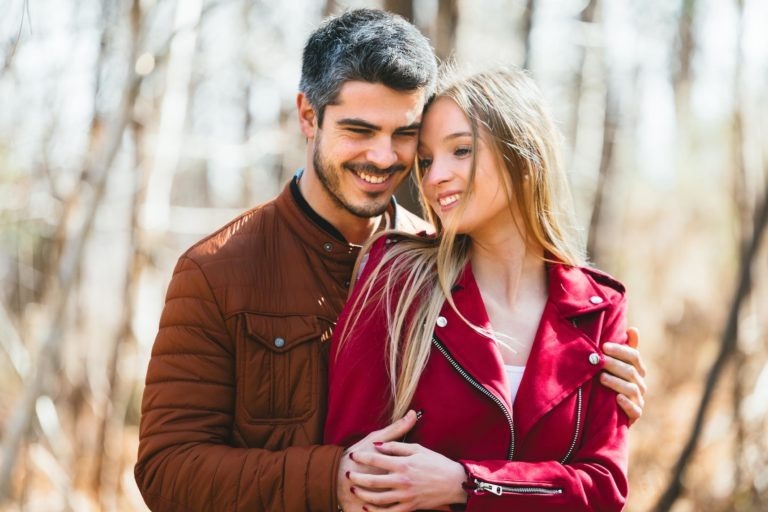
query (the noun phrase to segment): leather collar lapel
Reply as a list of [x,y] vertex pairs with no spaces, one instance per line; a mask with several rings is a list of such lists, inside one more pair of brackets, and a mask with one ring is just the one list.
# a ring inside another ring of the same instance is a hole
[[[561,401],[601,370],[604,362],[596,342],[576,326],[576,319],[584,315],[599,314],[609,306],[609,300],[593,281],[587,277],[581,269],[552,264],[549,268],[548,299],[514,405],[518,438],[521,443],[529,431],[539,419]],[[597,353],[599,360],[591,355]]]
[[[498,398],[511,410],[511,404],[509,390],[502,360],[493,340],[477,332],[464,321],[446,301],[439,316],[446,320],[442,326],[439,318],[435,330],[436,334],[459,364]],[[485,329],[490,329],[491,325],[469,263],[468,262],[452,291],[452,296],[457,309],[475,326]]]

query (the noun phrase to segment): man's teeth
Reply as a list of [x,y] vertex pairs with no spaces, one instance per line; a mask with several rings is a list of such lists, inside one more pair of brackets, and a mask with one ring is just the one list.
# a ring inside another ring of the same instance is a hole
[[365,181],[372,184],[380,184],[384,182],[392,176],[390,174],[382,176],[378,176],[370,174],[363,172],[355,172],[359,177]]
[[441,206],[447,206],[454,203],[459,200],[460,194],[454,194],[449,196],[441,198],[438,201]]

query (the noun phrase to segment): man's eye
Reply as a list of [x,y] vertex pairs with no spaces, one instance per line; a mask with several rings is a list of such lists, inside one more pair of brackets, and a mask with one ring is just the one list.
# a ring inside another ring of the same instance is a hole
[[372,132],[368,129],[362,128],[348,128],[347,130],[355,134],[366,135],[371,133]]
[[397,132],[396,135],[403,137],[412,138],[416,137],[418,135],[418,131],[406,131],[402,132]]

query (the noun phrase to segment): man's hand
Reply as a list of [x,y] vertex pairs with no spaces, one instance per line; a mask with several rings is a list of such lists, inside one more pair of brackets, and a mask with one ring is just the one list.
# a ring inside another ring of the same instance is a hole
[[641,415],[644,407],[644,398],[647,388],[645,383],[646,369],[638,350],[639,340],[639,334],[636,328],[632,327],[627,330],[628,342],[626,346],[608,342],[603,345],[603,350],[605,357],[604,372],[599,376],[602,384],[618,393],[617,402],[627,415],[632,425]]
[[350,492],[351,484],[346,475],[352,472],[358,473],[383,474],[382,470],[358,463],[351,457],[369,452],[377,453],[373,443],[382,443],[399,440],[411,430],[417,421],[417,414],[411,410],[402,418],[379,430],[370,433],[364,438],[346,450],[340,462],[337,477],[337,495],[339,506],[346,512],[360,512],[365,503]]

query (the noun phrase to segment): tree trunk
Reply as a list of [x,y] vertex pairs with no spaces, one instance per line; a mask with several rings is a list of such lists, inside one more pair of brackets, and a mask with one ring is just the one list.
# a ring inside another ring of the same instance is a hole
[[413,0],[385,0],[384,5],[384,10],[398,14],[410,22],[414,22],[414,17]]
[[521,35],[523,41],[524,53],[523,65],[521,66],[525,69],[530,69],[532,57],[532,33],[533,25],[536,9],[536,0],[526,0],[526,7],[525,7],[522,20]]
[[[48,390],[49,378],[58,373],[57,368],[62,342],[65,338],[69,300],[82,264],[86,244],[90,236],[99,207],[104,197],[108,175],[122,141],[123,134],[128,123],[141,80],[133,71],[133,65],[136,59],[138,47],[134,46],[128,60],[128,80],[123,90],[119,109],[113,121],[107,129],[103,145],[88,171],[88,175],[93,177],[93,193],[77,236],[68,243],[60,259],[58,289],[50,308],[52,312],[50,322],[40,343],[35,365],[25,382],[24,392],[14,412],[7,421],[0,459],[0,503],[6,502],[10,497],[13,471],[19,451],[30,430],[37,399]],[[133,0],[137,6],[140,0]]]
[[437,16],[435,34],[433,43],[437,57],[442,61],[446,60],[454,53],[456,40],[456,32],[458,27],[459,17],[459,8],[457,0],[441,0],[438,4]]
[[727,364],[737,348],[737,338],[739,331],[739,315],[743,304],[749,295],[752,287],[752,266],[761,244],[762,237],[768,220],[768,187],[767,185],[762,197],[762,205],[757,209],[749,242],[741,250],[739,273],[726,324],[720,342],[720,350],[708,373],[696,415],[687,441],[673,469],[669,483],[654,507],[655,512],[668,512],[682,492],[684,474],[697,446],[704,424],[704,418],[709,407],[716,386]]

